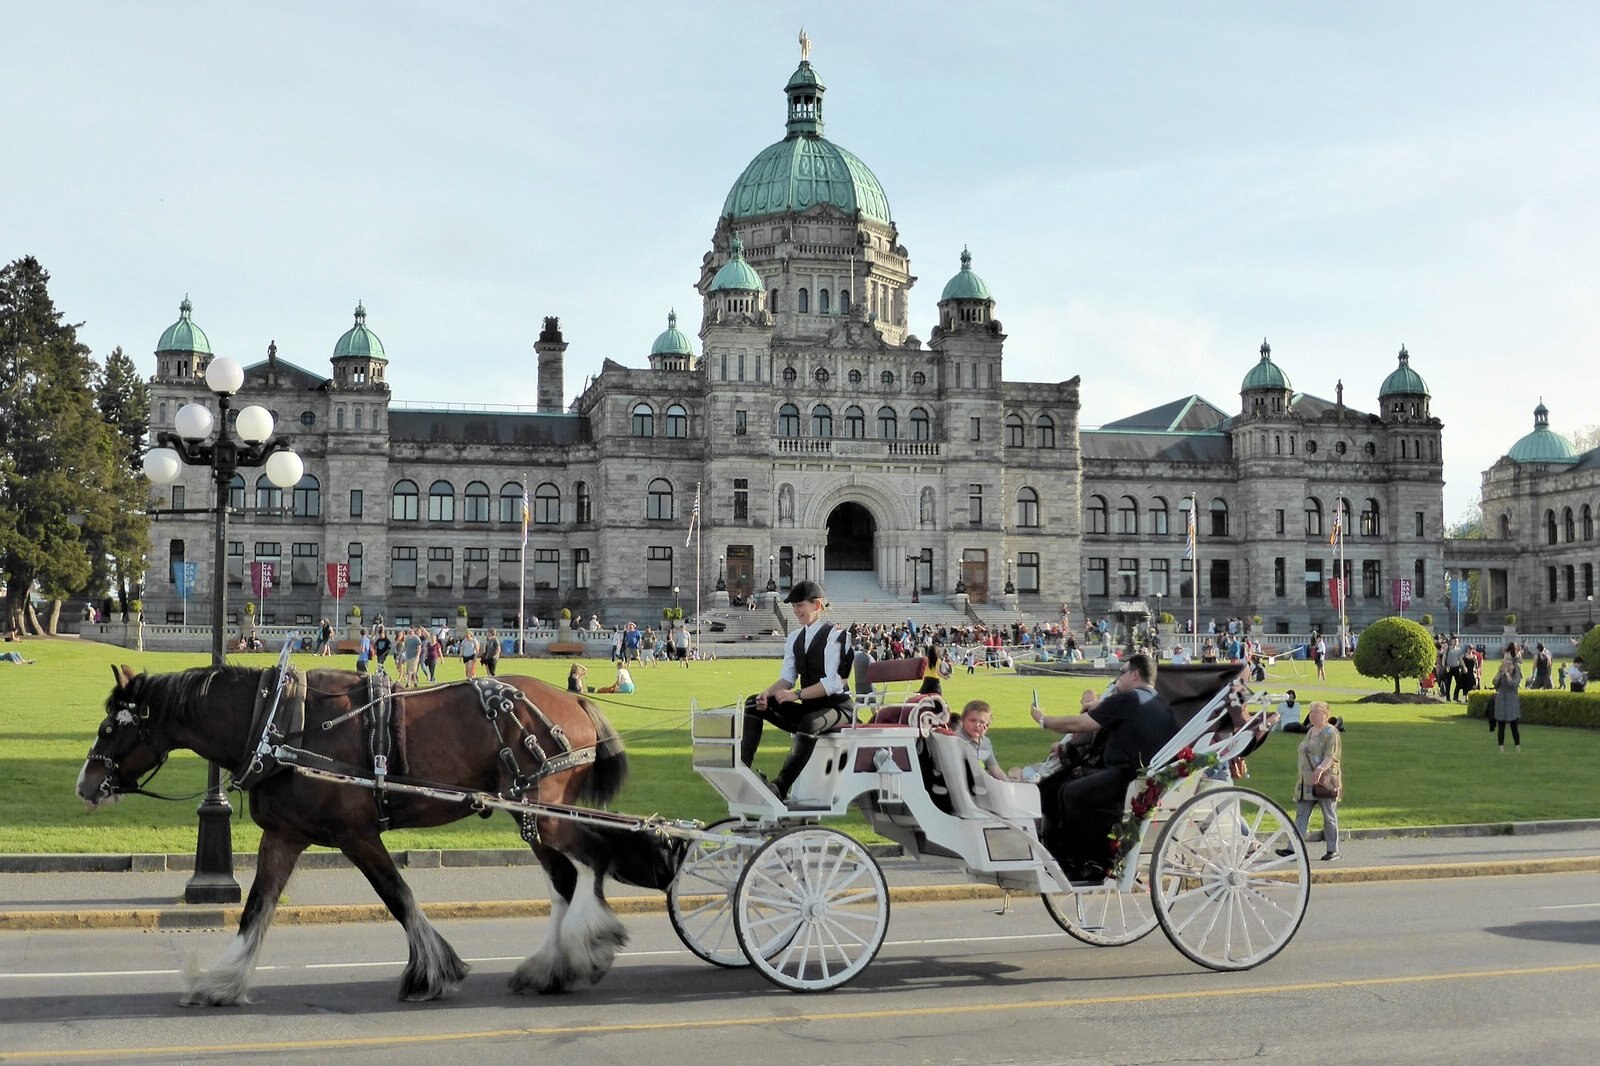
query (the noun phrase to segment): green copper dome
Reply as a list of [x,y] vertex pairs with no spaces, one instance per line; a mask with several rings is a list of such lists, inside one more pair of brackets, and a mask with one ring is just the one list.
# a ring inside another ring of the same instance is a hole
[[1399,352],[1399,367],[1387,376],[1382,384],[1379,394],[1380,399],[1395,395],[1431,395],[1422,377],[1409,366],[1409,354],[1403,345]]
[[1271,349],[1265,338],[1260,348],[1260,361],[1246,374],[1241,386],[1241,391],[1256,389],[1292,390],[1288,376],[1271,359]]
[[363,304],[359,302],[354,314],[355,322],[354,326],[340,337],[335,346],[332,358],[359,357],[385,359],[384,348],[378,336],[366,327],[366,314]]
[[990,291],[982,278],[971,270],[971,253],[964,247],[961,257],[961,269],[945,286],[940,298],[940,302],[952,300],[969,300],[992,301]]
[[764,286],[759,275],[744,259],[743,241],[735,235],[732,242],[732,258],[718,271],[713,280],[710,291],[762,291]]
[[848,214],[856,214],[887,224],[891,221],[888,199],[876,177],[860,158],[824,138],[821,105],[825,87],[804,59],[784,89],[789,100],[787,137],[763,150],[745,169],[728,194],[722,212],[723,217],[741,219],[802,210],[819,203],[831,203]]
[[676,355],[693,356],[693,350],[689,338],[677,328],[677,320],[675,311],[669,312],[667,329],[657,336],[651,348],[650,355]]
[[1568,439],[1549,429],[1547,408],[1541,403],[1534,409],[1535,423],[1533,431],[1519,439],[1508,452],[1508,456],[1513,462],[1531,464],[1575,464],[1579,459]]
[[192,305],[186,294],[180,305],[180,318],[163,332],[156,348],[156,352],[181,351],[213,354],[207,337],[201,328],[191,320]]

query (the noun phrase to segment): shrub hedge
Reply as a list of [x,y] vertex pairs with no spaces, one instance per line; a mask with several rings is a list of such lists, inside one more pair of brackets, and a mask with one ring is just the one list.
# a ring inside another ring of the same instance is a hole
[[[1521,690],[1521,721],[1532,724],[1600,729],[1600,692],[1573,693],[1561,690]],[[1469,695],[1466,714],[1473,717],[1486,717],[1493,693],[1489,691],[1477,691]]]

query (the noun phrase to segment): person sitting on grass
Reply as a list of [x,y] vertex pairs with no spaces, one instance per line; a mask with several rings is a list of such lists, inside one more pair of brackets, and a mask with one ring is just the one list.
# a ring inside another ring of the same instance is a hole
[[599,688],[595,692],[610,694],[632,694],[635,690],[635,685],[630,673],[625,664],[619,662],[617,666],[617,676],[613,685]]
[[36,659],[26,659],[19,652],[13,651],[0,653],[0,661],[14,663],[20,665],[28,665],[36,663]]
[[573,663],[568,675],[567,688],[569,692],[581,694],[585,692],[585,680],[588,672],[586,667],[578,663]]

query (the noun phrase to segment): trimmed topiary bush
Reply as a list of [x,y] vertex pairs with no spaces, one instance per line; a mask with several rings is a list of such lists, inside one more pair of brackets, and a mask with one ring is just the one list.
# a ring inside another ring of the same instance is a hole
[[[1558,690],[1525,690],[1520,692],[1521,722],[1528,724],[1600,729],[1600,692],[1571,693]],[[1469,694],[1466,714],[1471,717],[1482,718],[1487,716],[1493,693],[1488,690]]]
[[1375,678],[1394,678],[1394,693],[1399,694],[1401,678],[1421,678],[1432,669],[1437,654],[1432,637],[1422,625],[1402,617],[1389,617],[1374,622],[1361,632],[1353,663],[1360,674]]

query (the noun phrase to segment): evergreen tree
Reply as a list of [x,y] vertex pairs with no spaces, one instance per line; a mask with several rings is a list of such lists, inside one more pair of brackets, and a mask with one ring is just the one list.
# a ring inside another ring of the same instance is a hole
[[148,551],[149,520],[144,511],[147,504],[147,490],[142,474],[150,405],[148,388],[132,361],[119,346],[112,351],[97,376],[97,404],[105,423],[114,430],[121,463],[112,470],[112,491],[118,504],[106,534],[93,537],[90,546],[93,571],[90,584],[91,589],[113,588],[122,612],[127,613],[129,601],[136,598]]
[[[63,322],[48,293],[49,275],[35,258],[25,256],[0,270],[0,568],[7,595],[6,627],[53,633],[63,597],[84,593],[92,576],[89,539],[110,536],[116,512],[126,506],[115,491],[116,472],[124,468],[113,431],[97,408],[94,387],[96,366],[86,347],[77,341],[75,326]],[[36,588],[53,601],[47,623],[41,624],[31,608],[31,596]]]

